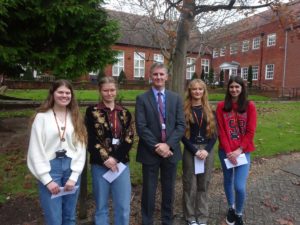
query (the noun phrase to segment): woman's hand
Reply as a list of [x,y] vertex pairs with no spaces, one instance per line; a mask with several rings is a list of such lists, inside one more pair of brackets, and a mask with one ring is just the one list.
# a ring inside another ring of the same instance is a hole
[[46,185],[46,186],[51,193],[52,194],[58,194],[60,191],[59,186],[56,182],[52,181],[51,182]]
[[116,171],[117,164],[117,160],[114,158],[110,156],[104,163],[105,166],[110,169],[114,172]]
[[202,160],[206,159],[209,153],[204,149],[202,150],[199,149],[196,153],[195,156],[196,154],[197,158],[200,158],[198,159]]
[[238,164],[237,163],[237,158],[242,152],[243,151],[239,148],[235,150],[236,151],[231,152],[226,155],[230,162],[234,165]]
[[76,183],[75,181],[69,179],[66,183],[64,187],[64,191],[72,191],[73,190]]

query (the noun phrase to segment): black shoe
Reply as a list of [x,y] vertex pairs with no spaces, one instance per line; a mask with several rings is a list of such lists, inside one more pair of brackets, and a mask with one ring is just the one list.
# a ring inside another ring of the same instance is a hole
[[226,223],[229,225],[235,225],[235,218],[236,220],[235,210],[233,208],[229,208],[226,218]]
[[243,225],[244,223],[243,222],[242,215],[236,215],[236,218],[235,225]]

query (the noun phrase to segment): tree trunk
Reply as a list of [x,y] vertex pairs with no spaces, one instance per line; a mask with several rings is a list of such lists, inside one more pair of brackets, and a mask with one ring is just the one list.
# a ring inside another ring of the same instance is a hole
[[172,74],[171,89],[176,92],[183,96],[184,96],[186,71],[186,58],[188,47],[190,33],[194,22],[194,0],[184,0],[183,3],[183,8],[181,12],[179,26],[178,24],[176,46],[173,61]]

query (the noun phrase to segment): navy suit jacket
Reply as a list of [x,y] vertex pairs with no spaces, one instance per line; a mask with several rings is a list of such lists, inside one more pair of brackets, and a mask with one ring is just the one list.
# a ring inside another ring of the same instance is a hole
[[[157,102],[152,89],[138,96],[136,99],[135,120],[137,133],[139,137],[137,152],[137,161],[146,164],[152,164],[159,163],[163,158],[155,152],[155,146],[157,143],[161,143],[161,129],[162,129],[159,117]],[[171,151],[173,152],[173,156],[167,158],[170,162],[175,163],[181,159],[182,155],[180,145],[180,140],[184,134],[185,128],[185,121],[183,111],[183,107],[181,97],[177,94],[171,91],[165,90],[165,105],[166,114],[165,112],[166,120],[165,122],[166,126],[166,142],[170,147]]]

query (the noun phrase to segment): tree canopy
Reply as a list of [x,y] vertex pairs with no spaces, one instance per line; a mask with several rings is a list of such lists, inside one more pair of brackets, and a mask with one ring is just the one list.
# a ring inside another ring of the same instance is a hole
[[116,21],[109,20],[106,11],[100,6],[105,2],[102,0],[1,0],[0,5],[0,73],[10,76],[20,70],[33,69],[44,72],[49,71],[54,75],[59,77],[72,78],[76,77],[91,71],[96,71],[100,68],[104,68],[106,64],[113,62],[115,53],[111,48],[119,36],[118,25]]

